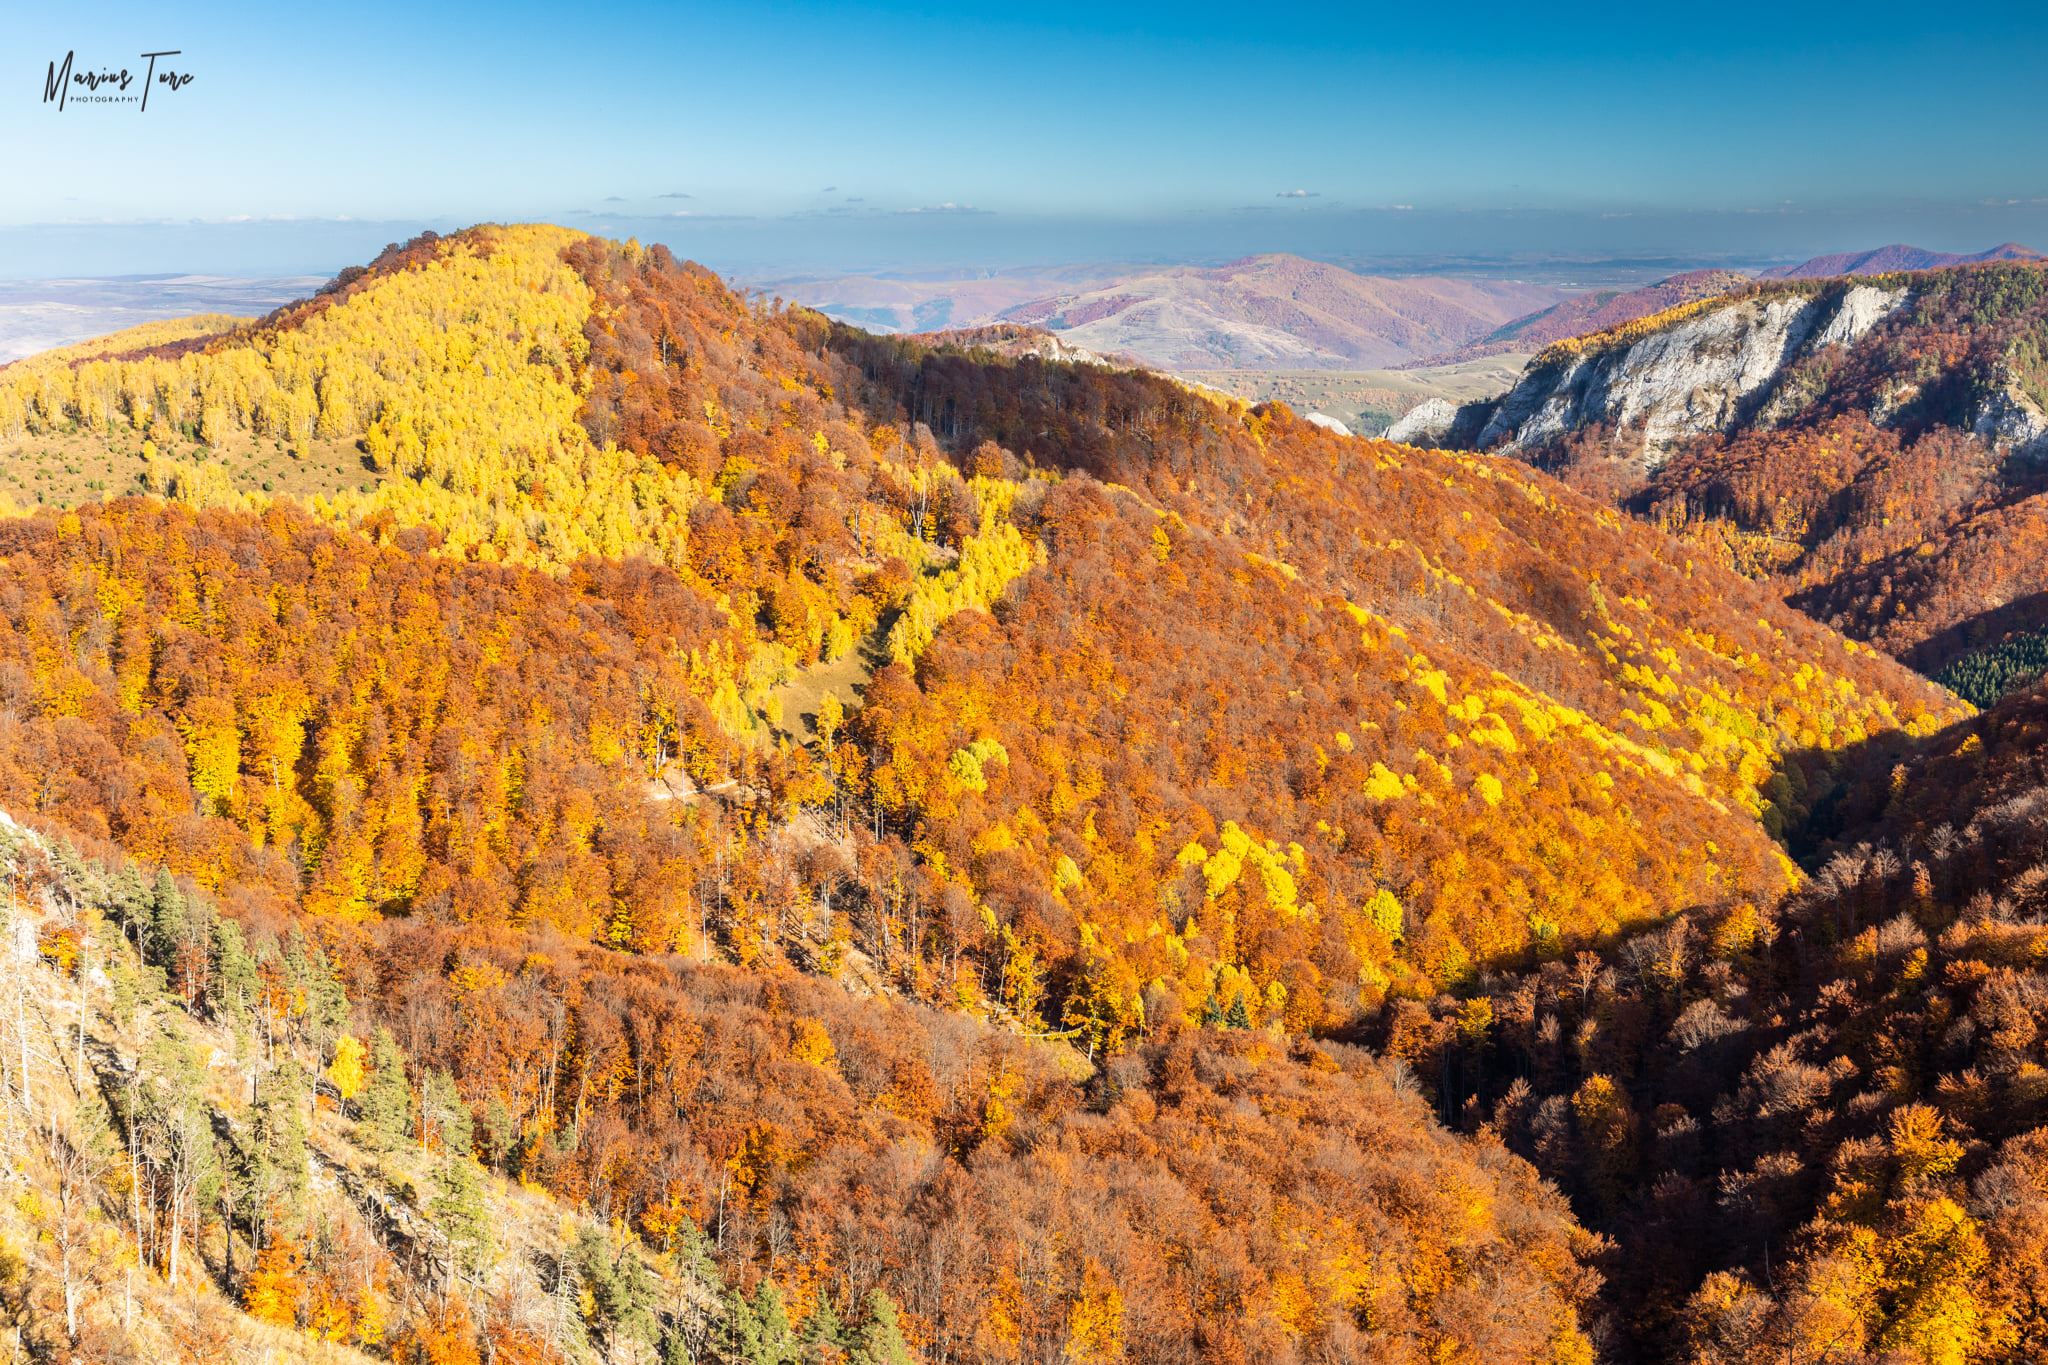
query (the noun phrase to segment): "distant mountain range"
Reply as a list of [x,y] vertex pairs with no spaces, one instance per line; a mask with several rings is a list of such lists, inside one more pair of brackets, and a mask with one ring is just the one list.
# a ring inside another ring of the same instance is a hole
[[1007,310],[1064,291],[1089,288],[1133,270],[1130,266],[1083,265],[992,270],[860,273],[837,275],[815,275],[749,280],[750,291],[784,298],[862,327],[884,333],[927,332],[981,326],[998,320]]
[[1341,266],[1282,253],[1250,257],[1217,266],[1081,266],[961,275],[808,277],[757,282],[755,287],[871,329],[926,332],[1017,322],[1058,333],[1071,345],[1165,369],[1377,369],[1406,365],[1484,337],[1523,316],[1550,308],[1572,293],[1559,285],[1442,277],[1393,278],[1358,274]]
[[1759,272],[1761,278],[1802,279],[1918,271],[1961,265],[2000,261],[2031,261],[2043,259],[2042,253],[2017,243],[2008,242],[1982,252],[1967,254],[1943,252],[1902,244],[1893,244],[1861,252],[1843,252],[1820,256],[1795,265],[1776,267]]
[[1598,290],[1576,295],[1548,308],[1513,320],[1494,332],[1426,363],[1443,364],[1518,351],[1535,351],[1560,340],[1607,330],[1697,299],[1711,297],[1748,284],[1750,277],[1738,270],[1708,269],[1682,273],[1648,286],[1626,290]]
[[1430,357],[1493,332],[1512,319],[1557,304],[1567,292],[1551,285],[1449,278],[1388,278],[1360,275],[1339,266],[1285,254],[1252,256],[1212,268],[1182,267],[1160,269],[1010,308],[1003,318],[1046,327],[1095,352],[1128,355],[1164,368],[1209,367],[1332,369],[1388,367]]

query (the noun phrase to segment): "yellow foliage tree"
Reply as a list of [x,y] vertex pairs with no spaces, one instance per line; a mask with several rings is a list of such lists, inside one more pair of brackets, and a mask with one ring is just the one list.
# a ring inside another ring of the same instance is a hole
[[1069,1311],[1065,1359],[1077,1365],[1114,1365],[1124,1359],[1124,1298],[1110,1273],[1091,1256],[1085,1263],[1081,1287]]
[[366,1052],[364,1044],[353,1035],[343,1034],[335,1044],[334,1056],[325,1073],[342,1101],[346,1102],[359,1093],[367,1078],[365,1062]]

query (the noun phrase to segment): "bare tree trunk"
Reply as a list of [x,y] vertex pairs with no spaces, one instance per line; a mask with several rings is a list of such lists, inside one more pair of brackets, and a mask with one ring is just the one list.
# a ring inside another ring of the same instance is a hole
[[[19,1066],[18,1077],[21,1105],[32,1126],[34,1113],[29,1081],[30,1076],[28,1033],[26,1025],[26,987],[23,967],[18,958],[12,966],[15,982],[16,1028],[19,1050]],[[8,950],[13,952],[14,945],[10,944]]]
[[[70,1172],[60,1167],[59,1212],[60,1269],[67,1339],[75,1344],[78,1339],[78,1293],[73,1268],[73,1246],[76,1230],[73,1223],[74,1208],[78,1193]],[[60,1162],[66,1167],[69,1163],[60,1154]]]
[[85,1064],[85,1044],[86,1026],[89,1004],[90,940],[82,935],[79,962],[79,993],[73,1076],[73,1087],[76,1095],[83,1099],[87,1082]]
[[167,1262],[167,1283],[174,1291],[177,1281],[182,1237],[183,1199],[177,1185],[177,1179],[174,1174],[171,1201],[171,1226]]

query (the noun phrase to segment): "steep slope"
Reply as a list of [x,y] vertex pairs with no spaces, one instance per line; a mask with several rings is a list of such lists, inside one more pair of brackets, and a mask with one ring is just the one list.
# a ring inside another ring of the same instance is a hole
[[1917,745],[1875,744],[1814,840],[1815,879],[1781,906],[1677,923],[1605,963],[1588,957],[1492,985],[1483,1004],[1448,1002],[1392,1020],[1390,1046],[1439,1083],[1443,1108],[1480,1116],[1573,1193],[1580,1212],[1626,1250],[1609,1263],[1617,1305],[1634,1320],[1641,1357],[1736,1365],[1793,1359],[1951,1361],[2035,1359],[2047,1348],[2041,1227],[2048,1212],[2048,1104],[2041,957],[2048,829],[2048,695],[2035,688]]
[[[1590,1250],[1553,1196],[1485,1140],[1450,1141],[1379,1064],[1336,1043],[1424,1000],[1478,998],[1493,974],[1616,946],[1667,922],[1774,905],[1798,880],[1776,841],[1832,804],[1842,757],[1889,733],[1932,734],[1963,714],[1949,696],[1814,624],[1696,551],[1516,463],[1360,441],[1137,371],[863,334],[804,312],[752,307],[668,252],[539,228],[489,228],[410,246],[261,325],[151,353],[0,376],[15,441],[167,439],[159,496],[82,505],[0,525],[0,799],[36,822],[119,843],[249,932],[298,930],[335,964],[363,1034],[386,1025],[473,1133],[446,1146],[630,1230],[650,1257],[708,1240],[723,1316],[863,1319],[883,1286],[913,1347],[951,1359],[1586,1360]],[[246,443],[282,440],[337,487],[302,503],[248,486]],[[213,947],[159,957],[204,1012]],[[348,454],[383,467],[369,491],[348,488]],[[714,1360],[765,1358],[706,1336]]]
[[2042,260],[2041,253],[2017,243],[2009,242],[1980,252],[1968,254],[1941,252],[1897,243],[1863,252],[1845,252],[1820,256],[1798,264],[1772,268],[1760,272],[1762,278],[1802,279],[1909,272],[1991,262],[2025,262]]
[[1700,299],[1595,335],[1556,342],[1533,358],[1517,385],[1495,402],[1463,406],[1437,433],[1409,427],[1403,433],[1463,448],[1534,454],[1596,426],[1614,431],[1616,442],[1630,441],[1645,468],[1655,469],[1679,441],[1773,419],[1765,408],[1796,361],[1856,342],[1906,301],[1906,288],[1875,283],[1808,289],[1777,287]]
[[1995,265],[1830,284],[1762,287],[1753,294],[1555,348],[1537,359],[1507,399],[1436,416],[1434,439],[1518,453],[1701,543],[1818,617],[1941,678],[1980,703],[2041,670],[2040,631],[2048,622],[2036,571],[2048,507],[2048,417],[2041,356],[2048,353],[2048,273],[2033,265]]
[[1125,355],[1162,368],[1386,368],[1436,354],[1488,333],[1513,318],[1558,301],[1560,290],[1513,282],[1425,278],[1395,279],[1360,276],[1337,266],[1288,255],[1263,255],[1212,268],[1180,267],[1118,277],[1092,289],[1062,294],[1007,309],[1001,317],[1057,331],[1068,342],[1102,354]]
[[[1434,1125],[1411,1089],[1356,1049],[1182,1029],[1121,1060],[1112,1080],[1084,1086],[1055,1049],[931,1011],[857,998],[824,983],[640,959],[633,965],[419,925],[366,957],[359,943],[334,963],[302,937],[224,917],[196,887],[29,832],[0,814],[0,864],[8,889],[0,1136],[17,1189],[0,1214],[0,1312],[31,1352],[56,1358],[464,1361],[847,1360],[906,1365],[915,1347],[937,1358],[1288,1359],[1299,1341],[1328,1338],[1380,1359],[1586,1360],[1575,1312],[1594,1282],[1575,1266],[1583,1243],[1558,1197],[1497,1145],[1457,1141]],[[662,1148],[632,1150],[625,1115],[654,1108],[677,1116]]]
[[[613,1327],[599,1308],[562,1312],[561,1289],[612,1263],[650,1286],[656,1273],[673,1280],[678,1306],[716,1290],[688,1264],[615,1246],[599,1221],[573,1215],[479,1170],[467,1152],[469,1117],[450,1104],[447,1073],[419,1069],[382,1036],[367,1049],[330,961],[299,934],[222,919],[203,896],[113,855],[99,859],[0,814],[0,872],[6,883],[4,1071],[0,1126],[15,1194],[0,1213],[0,1311],[18,1359],[144,1359],[441,1360],[457,1345],[520,1360],[564,1359],[555,1346],[596,1343]],[[702,1324],[677,1321],[678,1336]]]

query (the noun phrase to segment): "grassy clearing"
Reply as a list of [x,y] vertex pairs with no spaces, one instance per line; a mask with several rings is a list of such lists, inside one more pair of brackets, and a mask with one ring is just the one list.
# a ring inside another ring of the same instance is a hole
[[1344,422],[1357,434],[1379,434],[1398,417],[1430,398],[1441,397],[1460,403],[1498,396],[1515,383],[1528,356],[1522,354],[1503,354],[1449,365],[1411,370],[1331,371],[1189,370],[1182,377],[1255,401],[1281,401],[1300,412],[1320,412]]
[[[91,432],[69,432],[0,438],[0,493],[24,509],[39,506],[67,507],[144,492],[148,461],[143,452],[144,433],[123,431],[110,438]],[[198,442],[179,439],[157,453],[188,464],[209,457],[224,466],[237,490],[291,497],[302,502],[315,495],[368,489],[390,476],[371,471],[354,440],[312,440],[305,458],[292,458],[281,441],[238,430],[223,438],[218,449],[209,449]]]

